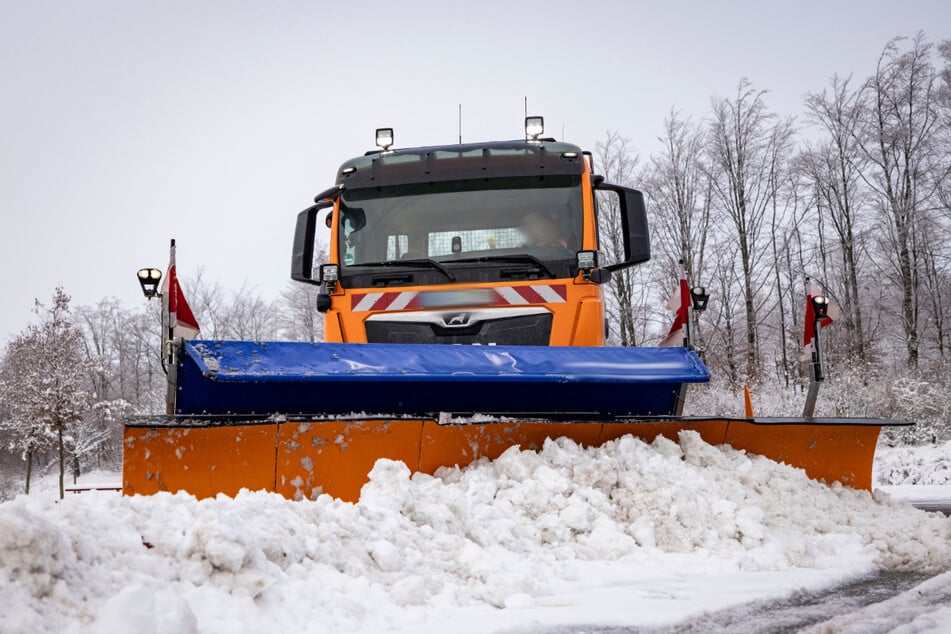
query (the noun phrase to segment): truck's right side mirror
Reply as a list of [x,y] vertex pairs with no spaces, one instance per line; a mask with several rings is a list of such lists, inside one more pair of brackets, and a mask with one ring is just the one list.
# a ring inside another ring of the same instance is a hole
[[620,214],[624,253],[624,260],[604,267],[612,271],[621,269],[645,262],[650,259],[650,240],[646,206],[644,196],[641,191],[600,181],[596,183],[596,190],[601,191],[609,191],[617,195]]
[[328,205],[319,203],[298,213],[294,237],[291,268],[291,278],[296,281],[313,284],[319,284],[319,281],[313,279],[314,246],[318,212]]
[[337,185],[315,196],[315,204],[299,213],[297,218],[292,253],[291,278],[296,281],[312,284],[320,284],[319,280],[313,280],[313,270],[317,221],[317,215],[321,210],[334,207],[336,198],[343,189],[342,185]]

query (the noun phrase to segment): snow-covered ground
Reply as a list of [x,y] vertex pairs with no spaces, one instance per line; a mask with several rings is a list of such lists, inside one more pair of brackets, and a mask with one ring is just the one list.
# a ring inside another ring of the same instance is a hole
[[[121,473],[107,470],[92,470],[81,475],[75,484],[71,475],[67,474],[64,484],[67,496],[77,495],[95,489],[110,489],[121,488]],[[57,473],[51,473],[35,479],[31,484],[31,496],[53,499],[58,498],[59,492],[59,482]]]
[[[879,492],[873,494],[812,482],[800,471],[724,447],[707,446],[693,433],[684,433],[679,444],[661,439],[650,445],[628,437],[595,449],[583,449],[567,440],[548,443],[540,453],[510,450],[497,460],[439,472],[438,477],[411,475],[402,463],[379,461],[357,505],[322,497],[314,502],[291,502],[272,494],[251,493],[200,501],[183,494],[126,498],[113,493],[82,493],[56,502],[51,495],[22,496],[0,507],[0,632],[202,632],[396,630],[419,632],[541,631],[553,626],[661,625],[752,600],[829,587],[882,568],[940,573],[951,568],[951,519],[918,511]],[[899,596],[904,616],[923,625],[945,617],[940,599],[951,587],[946,574],[935,579],[917,595]],[[878,466],[879,477],[905,458],[889,449]],[[115,482],[107,473],[86,481]]]
[[951,572],[947,572],[927,580],[913,588],[881,602],[875,603],[855,612],[839,615],[804,630],[802,634],[866,634],[871,631],[878,632],[894,632],[898,634],[909,634],[919,632],[945,633],[951,631]]

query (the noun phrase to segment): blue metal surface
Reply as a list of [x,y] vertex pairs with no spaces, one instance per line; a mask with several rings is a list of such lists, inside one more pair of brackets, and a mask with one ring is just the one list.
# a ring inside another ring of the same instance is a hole
[[280,342],[188,341],[179,369],[176,408],[178,414],[291,415],[330,415],[360,412],[398,416],[431,415],[440,412],[528,415],[533,414],[628,416],[666,415],[673,413],[680,383],[708,382],[710,373],[695,354],[682,348],[611,348],[298,343]]

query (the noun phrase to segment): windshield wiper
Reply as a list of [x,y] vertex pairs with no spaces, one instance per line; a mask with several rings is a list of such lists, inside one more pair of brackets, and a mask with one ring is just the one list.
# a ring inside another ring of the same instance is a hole
[[405,267],[414,268],[429,268],[437,270],[443,274],[450,281],[455,281],[455,276],[448,268],[438,261],[430,258],[424,259],[414,259],[387,261],[371,262],[361,262],[357,264],[348,265],[348,268],[361,267],[372,267],[395,268]]
[[551,269],[540,259],[530,254],[507,254],[509,255],[485,256],[457,259],[450,260],[453,262],[524,262],[533,264],[551,278],[557,277]]

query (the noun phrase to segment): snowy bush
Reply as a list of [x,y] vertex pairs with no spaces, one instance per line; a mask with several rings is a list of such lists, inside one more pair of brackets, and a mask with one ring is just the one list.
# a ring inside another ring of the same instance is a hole
[[878,485],[911,485],[944,486],[951,485],[951,440],[938,446],[909,448],[904,446],[892,447],[880,446],[876,452],[875,467],[875,480]]

